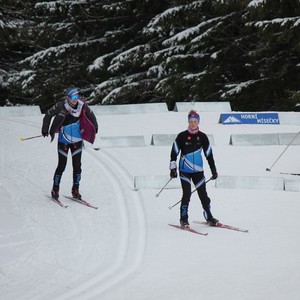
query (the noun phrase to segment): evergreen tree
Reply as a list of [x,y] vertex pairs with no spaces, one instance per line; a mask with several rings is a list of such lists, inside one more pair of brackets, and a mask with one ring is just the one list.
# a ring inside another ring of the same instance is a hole
[[38,2],[33,0],[21,1],[3,0],[0,9],[1,24],[0,29],[0,105],[11,104],[39,104],[43,111],[58,101],[64,99],[66,87],[76,85],[89,102],[94,104],[135,103],[166,101],[171,110],[177,101],[230,101],[234,110],[294,110],[298,102],[299,60],[299,48],[300,4],[298,0],[267,0],[263,1],[237,0],[222,1],[218,0],[164,0],[158,1],[144,0],[65,1],[59,0]]

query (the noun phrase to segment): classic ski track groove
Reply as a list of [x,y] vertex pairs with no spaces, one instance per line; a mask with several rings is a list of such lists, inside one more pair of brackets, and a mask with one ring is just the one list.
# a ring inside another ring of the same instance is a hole
[[[78,286],[70,291],[65,293],[58,297],[59,300],[72,300],[76,299],[81,300],[88,299],[92,297],[100,297],[101,293],[114,286],[114,285],[127,278],[139,267],[144,257],[146,242],[146,228],[143,205],[138,192],[133,192],[130,186],[132,183],[129,173],[115,158],[105,151],[92,153],[96,150],[86,150],[85,153],[106,173],[102,175],[112,182],[111,187],[115,193],[116,199],[112,199],[113,202],[117,199],[116,209],[120,210],[121,217],[120,232],[120,239],[121,239],[118,256],[110,265],[110,267],[104,270],[100,270],[98,275],[83,282]],[[131,229],[130,219],[136,219],[135,227]],[[134,208],[128,202],[128,197],[134,200],[135,205]]]
[[[84,149],[84,155],[93,159],[103,173],[105,180],[110,181],[112,190],[116,193],[116,198],[111,201],[117,201],[115,210],[120,210],[121,215],[120,234],[120,244],[118,257],[108,265],[110,267],[96,266],[93,272],[96,276],[87,278],[86,274],[79,272],[70,278],[67,277],[61,280],[59,284],[54,284],[52,293],[42,295],[44,286],[54,283],[52,279],[47,283],[46,276],[49,275],[59,278],[68,266],[63,263],[64,256],[55,258],[57,270],[50,273],[40,274],[41,282],[32,283],[32,289],[28,288],[27,277],[19,283],[24,287],[18,290],[15,298],[22,297],[25,299],[31,299],[39,297],[43,295],[45,299],[58,300],[76,299],[81,300],[89,299],[92,297],[99,297],[101,293],[114,286],[114,285],[127,278],[139,267],[144,257],[146,242],[146,227],[144,210],[139,192],[133,192],[131,175],[127,169],[121,165],[119,161],[116,162],[114,157],[101,149],[101,155],[92,152],[96,150]],[[134,200],[135,208],[138,212],[130,216],[138,219],[135,228],[130,228],[128,216],[132,209],[127,202],[126,193],[126,189],[131,190],[127,197],[129,197]],[[38,243],[31,253],[31,259],[37,258],[36,251],[38,248],[38,259],[43,262],[45,247],[45,241],[40,241],[36,240]],[[62,210],[63,216],[67,217],[67,222],[72,222],[67,230],[71,231],[71,235],[75,237],[78,232],[75,221],[58,206],[57,209]],[[42,189],[20,173],[19,170],[14,170],[22,179],[29,183],[34,187],[34,192],[39,191],[41,200],[45,198],[45,193]],[[22,120],[18,121],[6,120],[8,121],[39,129],[40,131],[40,124]],[[50,212],[56,215],[55,204],[49,203]],[[62,224],[54,224],[54,229],[58,230]],[[82,264],[86,260],[86,256],[76,263]],[[80,237],[81,243],[85,243],[85,237]],[[47,207],[36,208],[48,211]],[[74,282],[79,283],[74,289]],[[5,164],[8,168],[10,164]],[[32,222],[38,222],[33,219]]]

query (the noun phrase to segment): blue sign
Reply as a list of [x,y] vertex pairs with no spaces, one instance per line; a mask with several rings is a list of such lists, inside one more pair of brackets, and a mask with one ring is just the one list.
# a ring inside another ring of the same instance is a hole
[[280,124],[279,120],[279,116],[278,113],[227,113],[225,114],[221,114],[220,119],[221,123],[225,125],[238,124],[250,124],[269,125],[278,125]]

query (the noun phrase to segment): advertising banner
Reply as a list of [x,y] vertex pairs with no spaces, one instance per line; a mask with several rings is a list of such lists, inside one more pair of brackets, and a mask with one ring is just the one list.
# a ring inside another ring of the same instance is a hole
[[278,125],[280,124],[279,120],[279,116],[278,113],[227,113],[225,114],[221,114],[220,117],[220,122],[225,125],[240,124],[249,124],[268,125]]

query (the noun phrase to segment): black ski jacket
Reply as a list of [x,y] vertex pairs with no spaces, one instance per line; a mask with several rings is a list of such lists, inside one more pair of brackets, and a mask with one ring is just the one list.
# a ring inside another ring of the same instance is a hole
[[213,155],[212,149],[209,142],[208,138],[206,134],[200,131],[196,134],[192,134],[187,130],[178,134],[173,144],[171,152],[171,161],[176,161],[179,153],[181,153],[179,164],[179,170],[182,172],[191,173],[202,172],[203,168],[202,151],[206,158],[210,167],[212,173],[216,172],[216,168]]

